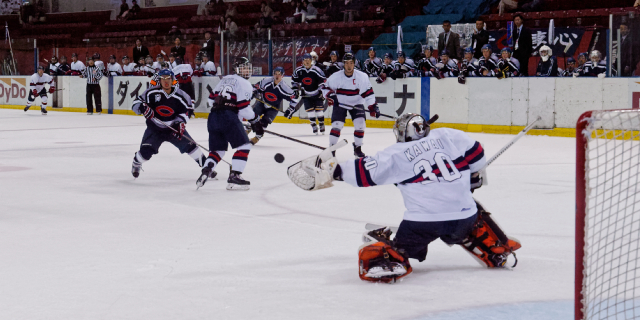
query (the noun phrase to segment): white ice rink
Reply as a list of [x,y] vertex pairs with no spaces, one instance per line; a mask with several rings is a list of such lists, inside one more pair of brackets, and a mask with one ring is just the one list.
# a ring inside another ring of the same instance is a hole
[[[301,191],[286,178],[287,166],[319,151],[269,134],[251,150],[244,178],[252,182],[250,192],[225,191],[228,166],[218,166],[220,181],[210,181],[197,192],[195,182],[201,170],[193,160],[168,143],[144,167],[137,181],[130,174],[132,157],[138,148],[145,126],[143,117],[54,112],[42,117],[39,111],[0,110],[0,319],[367,319],[573,319],[575,139],[527,135],[488,168],[489,184],[474,194],[494,216],[506,233],[522,241],[517,267],[512,270],[490,270],[482,267],[460,247],[449,247],[438,240],[430,246],[426,262],[411,261],[415,271],[397,284],[371,284],[358,279],[357,253],[365,223],[399,225],[404,209],[401,196],[394,186],[357,188],[336,181],[334,188],[313,192]],[[366,129],[363,151],[370,155],[395,142],[391,129]],[[274,124],[268,129],[324,146],[328,144],[328,136],[312,136],[308,125]],[[469,134],[483,144],[489,157],[514,137],[510,135]],[[194,119],[186,128],[200,144],[207,145],[206,119]],[[351,146],[338,150],[338,160],[353,159]],[[352,142],[353,127],[345,127],[342,136]],[[279,152],[286,157],[285,163],[277,164],[272,157]]]

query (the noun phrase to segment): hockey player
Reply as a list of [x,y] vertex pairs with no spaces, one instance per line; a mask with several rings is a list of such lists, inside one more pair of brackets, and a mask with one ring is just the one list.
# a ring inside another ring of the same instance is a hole
[[577,65],[576,70],[576,74],[577,72],[579,76],[581,74],[585,64],[589,59],[589,56],[587,52],[583,52],[578,55]]
[[53,56],[49,62],[47,67],[44,72],[52,76],[56,76],[57,74],[58,69],[59,65],[60,65],[56,56]]
[[[139,69],[137,64],[130,61],[129,57],[125,54],[122,58],[122,65],[123,75],[128,76],[130,76],[135,75],[139,73]],[[142,63],[144,60],[143,61],[141,56]]]
[[53,79],[50,75],[45,73],[45,68],[42,66],[38,66],[37,72],[32,75],[30,81],[29,94],[26,106],[24,109],[25,113],[29,109],[35,100],[38,95],[42,99],[41,113],[44,115],[48,114],[46,108],[48,99],[47,92],[44,86],[45,84],[49,84],[49,93],[55,93],[55,86],[53,83]]
[[162,54],[158,54],[156,57],[156,61],[153,63],[152,68],[156,71],[153,73],[156,73],[163,69],[163,67],[162,66],[165,61],[164,62],[164,58]]
[[474,51],[472,47],[467,47],[464,51],[464,58],[461,64],[460,71],[458,75],[458,82],[462,84],[466,84],[466,77],[470,76],[473,77],[477,76],[477,72],[479,67],[478,60],[474,58]]
[[539,52],[541,59],[538,64],[536,74],[539,77],[558,77],[558,66],[556,58],[552,56],[552,49],[546,45],[543,45],[539,50]]
[[[283,80],[285,73],[284,68],[280,67],[276,67],[273,72],[273,77],[268,77],[259,82],[254,85],[254,96],[257,99],[252,108],[257,117],[261,117],[260,122],[262,128],[266,128],[270,124],[271,124],[277,115],[281,104],[285,100],[289,102],[289,109],[294,109],[298,102],[295,100],[294,91]],[[263,136],[257,134],[250,140],[254,146]]]
[[191,100],[192,106],[195,102],[195,94],[194,87],[192,81],[193,70],[190,64],[185,64],[181,58],[175,58],[175,66],[172,71],[173,71],[178,81],[180,89],[187,93]]
[[439,73],[439,78],[452,77],[458,77],[459,73],[458,63],[456,59],[450,58],[450,54],[449,54],[448,50],[444,49],[440,54],[440,61],[436,64],[436,68],[438,75]]
[[156,72],[156,71],[153,65],[154,65],[154,62],[152,57],[151,56],[147,56],[145,59],[145,64],[141,69],[140,67],[140,71],[149,77],[153,77],[153,76]]
[[[305,110],[308,114],[311,127],[314,134],[318,134],[318,131],[324,135],[325,130],[324,115],[324,102],[320,88],[322,84],[326,79],[322,70],[317,66],[312,66],[312,58],[310,54],[303,54],[303,65],[295,69],[292,79],[292,85],[295,95],[295,99],[302,95],[301,101],[304,105]],[[296,109],[289,107],[285,113],[285,117],[291,119]]]
[[331,119],[332,123],[332,128],[330,134],[330,146],[335,145],[339,141],[340,134],[345,122],[347,113],[351,115],[354,127],[354,155],[361,158],[366,155],[361,151],[366,125],[365,105],[372,117],[379,118],[380,113],[371,84],[367,75],[361,71],[355,70],[355,58],[352,54],[348,53],[343,57],[344,70],[333,74],[325,83],[322,87],[323,94],[327,100],[329,105],[333,105],[333,111]]
[[251,144],[240,119],[247,119],[250,123],[253,130],[257,135],[263,135],[264,131],[260,124],[260,119],[249,106],[253,90],[252,84],[248,80],[252,75],[252,65],[246,57],[238,57],[234,64],[235,74],[225,76],[218,83],[209,97],[209,102],[211,106],[211,111],[208,118],[207,126],[209,133],[209,145],[210,153],[202,170],[202,174],[196,183],[198,187],[202,187],[226,152],[229,144],[236,150],[232,159],[231,172],[228,178],[227,190],[249,190],[250,182],[243,179],[241,175],[246,165]]
[[57,75],[67,75],[71,70],[71,66],[67,63],[67,59],[66,56],[61,56],[58,68],[57,69]]
[[194,65],[193,70],[194,68],[193,76],[199,77],[203,76],[204,72],[203,67],[204,67],[202,63],[202,58],[200,55],[196,55],[196,56],[194,59]]
[[93,56],[94,64],[97,67],[102,70],[103,70],[103,72],[106,76],[106,69],[103,61],[101,61],[100,54],[96,52]]
[[604,78],[606,75],[606,66],[605,62],[601,60],[601,53],[597,50],[593,50],[590,55],[590,61],[587,61],[584,65],[580,76],[587,77],[593,77]]
[[329,62],[325,62],[323,63],[324,67],[324,73],[327,78],[331,76],[334,73],[344,69],[344,65],[342,62],[338,61],[338,55],[337,51],[331,51],[330,56],[330,60]]
[[479,69],[477,73],[479,75],[477,76],[494,77],[499,72],[498,65],[498,57],[492,53],[492,49],[489,44],[485,44],[482,48],[482,52],[483,56],[478,60]]
[[115,76],[120,76],[123,74],[123,70],[121,65],[116,62],[116,56],[112,54],[109,58],[109,62],[107,66],[107,70],[108,76],[112,77]]
[[574,77],[574,73],[577,78],[578,74],[576,72],[576,60],[572,57],[570,57],[566,59],[566,69],[562,72],[560,76],[563,77]]
[[422,77],[432,77],[436,71],[435,65],[437,64],[437,60],[432,56],[433,48],[429,46],[425,46],[423,51],[425,56],[418,62],[417,69],[418,75]]
[[370,77],[377,77],[380,75],[382,68],[382,61],[380,58],[376,57],[376,53],[374,47],[370,47],[368,51],[368,59],[365,60],[364,65],[364,72]]
[[[376,83],[381,83],[385,81],[387,77],[395,77],[394,73],[393,64],[393,57],[391,53],[385,53],[382,66],[381,67],[381,71],[380,75],[376,78]],[[395,81],[395,78],[391,78],[394,79]]]
[[213,76],[217,73],[215,65],[213,61],[210,61],[211,56],[210,58],[206,53],[202,55],[203,74],[201,75],[206,76]]
[[73,76],[79,75],[84,71],[85,67],[84,63],[83,62],[78,60],[78,56],[77,53],[72,53],[72,55],[71,72],[67,73],[69,75],[75,75]]
[[498,67],[499,71],[497,75],[499,79],[511,77],[520,77],[520,64],[517,59],[512,57],[512,50],[508,47],[506,47],[501,50],[501,58],[498,62]]
[[176,54],[175,52],[171,52],[169,56],[169,62],[168,60],[169,67],[171,70],[175,67],[177,66],[176,59]]
[[416,73],[416,68],[415,64],[412,59],[406,58],[406,54],[400,50],[398,53],[398,59],[392,63],[394,70],[394,74],[392,77],[394,80],[398,78],[405,78],[414,76]]
[[[304,160],[288,174],[294,183],[305,190],[317,190],[333,186],[332,181],[343,181],[355,187],[366,187],[395,184],[403,196],[406,209],[394,240],[390,239],[391,232],[388,227],[365,233],[365,243],[359,250],[359,275],[362,280],[378,282],[392,282],[411,273],[410,258],[422,261],[426,259],[429,244],[439,238],[449,245],[460,245],[489,268],[502,268],[510,254],[522,247],[518,240],[507,237],[497,225],[490,214],[472,197],[472,190],[481,187],[483,179],[481,169],[487,164],[482,145],[461,131],[445,128],[430,130],[430,125],[435,119],[428,122],[420,115],[404,114],[395,121],[394,128],[397,143],[371,157],[338,163],[328,150],[315,157]],[[306,180],[299,179],[306,171],[308,175]]]
[[[186,124],[188,120],[188,114],[192,108],[191,100],[187,94],[176,86],[176,81],[172,71],[166,69],[159,72],[160,80],[160,85],[148,88],[144,93],[137,97],[132,106],[132,110],[137,114],[145,116],[147,127],[143,136],[139,151],[134,154],[131,173],[135,178],[139,177],[142,164],[150,159],[153,155],[158,153],[159,147],[166,141],[176,146],[181,153],[188,153],[201,168],[204,164],[206,158],[200,148],[184,137],[191,138],[186,129]],[[214,177],[217,173],[211,172],[209,177]]]

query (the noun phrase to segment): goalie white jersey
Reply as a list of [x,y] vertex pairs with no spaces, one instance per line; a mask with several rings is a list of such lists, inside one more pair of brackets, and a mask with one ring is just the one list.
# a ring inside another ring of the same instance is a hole
[[455,129],[442,128],[431,130],[427,137],[414,141],[403,143],[397,143],[371,157],[361,158],[340,163],[343,180],[353,186],[364,187],[396,183],[403,196],[406,209],[403,220],[416,221],[445,221],[469,218],[478,211],[470,189],[471,174],[480,170],[486,163],[482,146],[463,132]]
[[374,93],[368,75],[356,69],[351,77],[345,76],[344,69],[330,76],[322,86],[323,95],[326,96],[331,91],[335,92],[340,107],[350,110],[353,106],[362,105],[366,108],[372,105],[376,102]]

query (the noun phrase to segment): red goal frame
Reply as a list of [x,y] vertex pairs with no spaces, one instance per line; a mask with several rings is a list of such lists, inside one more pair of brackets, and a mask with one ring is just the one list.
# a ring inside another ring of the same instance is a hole
[[575,257],[575,299],[574,308],[575,320],[581,320],[584,318],[582,301],[583,297],[582,291],[584,264],[583,266],[585,238],[586,198],[585,161],[586,161],[586,145],[588,141],[582,133],[588,124],[586,120],[592,116],[592,111],[586,111],[579,118],[576,125],[576,201],[575,205],[576,215],[576,221],[575,240],[576,244]]

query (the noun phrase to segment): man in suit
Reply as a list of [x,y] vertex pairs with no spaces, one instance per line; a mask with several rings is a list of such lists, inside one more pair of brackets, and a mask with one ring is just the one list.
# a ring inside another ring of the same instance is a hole
[[[638,61],[637,57],[635,57],[640,51],[635,43],[634,44],[633,38],[630,33],[630,29],[628,23],[622,23],[620,26],[620,33],[621,39],[619,40],[620,46],[622,77],[631,77],[634,70]],[[614,69],[617,69],[617,64],[616,62]]]
[[143,46],[140,39],[136,39],[136,45],[133,49],[133,54],[132,54],[134,61],[139,61],[140,57],[145,58],[149,55],[149,51],[147,47]]
[[214,57],[215,49],[215,45],[214,41],[211,37],[211,36],[210,32],[206,32],[205,35],[205,41],[201,49],[201,51],[206,53],[210,57]]
[[179,37],[176,37],[174,41],[175,45],[175,46],[172,47],[170,51],[171,53],[175,53],[176,58],[179,58],[184,60],[184,56],[186,55],[186,48],[180,45],[181,41]]
[[455,59],[459,60],[461,56],[460,43],[459,35],[456,33],[450,31],[451,27],[450,21],[446,20],[443,23],[444,32],[439,34],[438,39],[438,50],[439,54],[446,49],[449,53],[449,58]]
[[530,30],[524,26],[524,20],[521,14],[516,14],[514,17],[514,21],[515,27],[513,32],[513,36],[514,48],[513,57],[517,59],[520,63],[520,70],[522,76],[529,76],[528,72],[529,60],[533,51],[532,34]]
[[476,22],[476,29],[472,36],[472,40],[471,47],[474,51],[474,58],[478,59],[483,56],[482,52],[482,48],[484,45],[489,43],[489,33],[484,28],[485,22],[479,18]]

